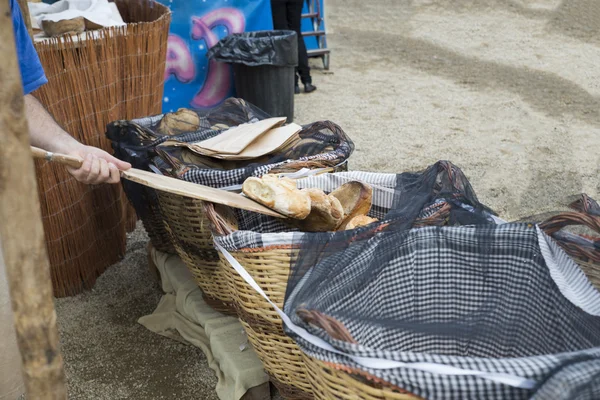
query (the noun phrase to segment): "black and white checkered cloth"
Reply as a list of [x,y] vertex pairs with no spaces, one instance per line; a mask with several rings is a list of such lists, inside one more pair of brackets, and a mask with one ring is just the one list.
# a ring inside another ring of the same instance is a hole
[[295,159],[268,164],[254,164],[248,167],[229,170],[222,170],[190,167],[180,178],[187,181],[217,188],[222,188],[241,184],[249,177],[260,177],[268,173],[274,169],[283,167],[287,164],[297,161],[331,161],[337,164],[345,162],[352,152],[350,147],[343,146],[333,151],[326,153],[299,157]]
[[[360,181],[371,185],[373,189],[372,206],[368,215],[379,220],[383,220],[390,209],[393,205],[398,194],[397,181],[397,175],[389,173],[378,173],[358,171],[351,171],[311,176],[297,180],[298,189],[315,188],[322,189],[325,193],[330,193],[342,185],[351,181]],[[218,239],[228,241],[221,243],[226,249],[231,250],[248,247],[263,247],[269,245],[291,244],[292,236],[282,236],[281,233],[297,232],[297,229],[284,223],[279,219],[265,215],[238,209],[233,209],[237,218],[239,230],[229,237]],[[435,206],[443,202],[443,200],[435,200],[431,206],[422,211],[419,217],[424,218],[431,216],[436,210]],[[299,240],[301,233],[295,236],[296,243]]]
[[[600,295],[580,269],[556,243],[535,226],[523,224],[503,224],[459,227],[430,227],[405,231],[375,233],[346,247],[343,252],[326,257],[304,274],[288,292],[284,310],[294,323],[327,342],[344,355],[321,348],[286,327],[286,333],[293,337],[302,350],[315,358],[355,369],[374,376],[423,398],[436,400],[501,399],[572,399],[585,400],[600,399]],[[536,385],[519,387],[478,376],[428,372],[412,366],[389,369],[368,368],[347,356],[373,358],[408,363],[429,363],[521,378]],[[308,324],[297,315],[298,309],[316,310],[341,322],[358,344],[333,339],[321,328]]]

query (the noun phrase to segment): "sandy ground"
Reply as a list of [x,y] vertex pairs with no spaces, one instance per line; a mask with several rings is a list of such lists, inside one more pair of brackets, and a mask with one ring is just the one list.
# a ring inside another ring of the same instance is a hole
[[[480,199],[507,220],[563,208],[569,196],[583,192],[599,198],[600,86],[600,3],[595,0],[488,0],[452,2],[444,0],[327,0],[328,40],[332,50],[331,71],[323,71],[317,59],[312,77],[319,90],[313,94],[296,96],[296,121],[302,124],[327,118],[341,125],[357,145],[351,160],[351,169],[392,172],[421,169],[441,159],[451,160],[466,173]],[[153,311],[161,294],[148,272],[145,245],[147,240],[141,228],[130,237],[128,254],[122,262],[108,270],[91,292],[56,302],[72,399],[216,399],[213,389],[216,381],[200,350],[154,335],[136,323],[138,318]]]

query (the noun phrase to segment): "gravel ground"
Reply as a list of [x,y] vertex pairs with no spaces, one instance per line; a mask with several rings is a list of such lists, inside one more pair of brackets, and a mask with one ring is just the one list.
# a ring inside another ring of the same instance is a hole
[[[457,3],[444,0],[327,0],[328,39],[332,52],[331,71],[323,71],[317,59],[312,77],[319,90],[313,94],[296,96],[296,122],[303,123],[325,119],[338,123],[356,143],[356,151],[350,160],[352,169],[392,172],[421,169],[441,159],[451,160],[465,172],[481,200],[507,219],[513,219],[563,208],[568,196],[584,192],[598,198],[599,156],[593,149],[600,143],[600,4],[594,0],[465,0]],[[140,228],[130,236],[126,258],[103,275],[92,292],[56,301],[71,399],[217,399],[213,389],[217,382],[200,350],[150,333],[135,321],[154,310],[161,293],[147,269],[146,236]]]

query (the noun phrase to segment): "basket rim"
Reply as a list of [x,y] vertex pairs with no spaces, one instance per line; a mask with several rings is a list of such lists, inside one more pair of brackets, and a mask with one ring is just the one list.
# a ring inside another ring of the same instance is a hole
[[348,374],[350,378],[356,381],[358,385],[367,385],[366,383],[358,381],[351,375],[357,375],[362,377],[368,381],[381,385],[383,388],[377,388],[371,387],[372,390],[379,390],[384,391],[389,390],[400,395],[406,395],[408,399],[421,400],[422,398],[410,392],[373,375],[358,369],[353,368],[330,362],[319,359],[305,354],[306,357],[310,359],[310,362],[314,363],[320,368],[326,367],[341,372]]

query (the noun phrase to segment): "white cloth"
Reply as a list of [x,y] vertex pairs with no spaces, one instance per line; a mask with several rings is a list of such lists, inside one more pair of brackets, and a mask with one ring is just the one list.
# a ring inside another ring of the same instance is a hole
[[31,2],[28,3],[33,28],[41,29],[41,24],[43,20],[57,21],[83,17],[89,21],[104,27],[121,26],[125,25],[121,16],[115,3],[109,3],[108,0],[61,0],[53,4]]
[[205,353],[209,366],[216,374],[218,381],[215,390],[220,400],[240,400],[249,389],[259,386],[269,381],[261,362],[247,340],[241,324],[237,318],[226,316],[213,310],[204,302],[201,292],[190,273],[178,256],[162,253],[152,249],[150,254],[160,273],[163,290],[165,294],[153,314],[140,318],[138,322],[148,329],[158,334],[191,344],[199,348]]
[[0,400],[14,400],[20,397],[24,392],[24,387],[21,369],[21,362],[20,355],[16,340],[16,336],[13,323],[13,315],[6,275],[1,245],[0,246]]

